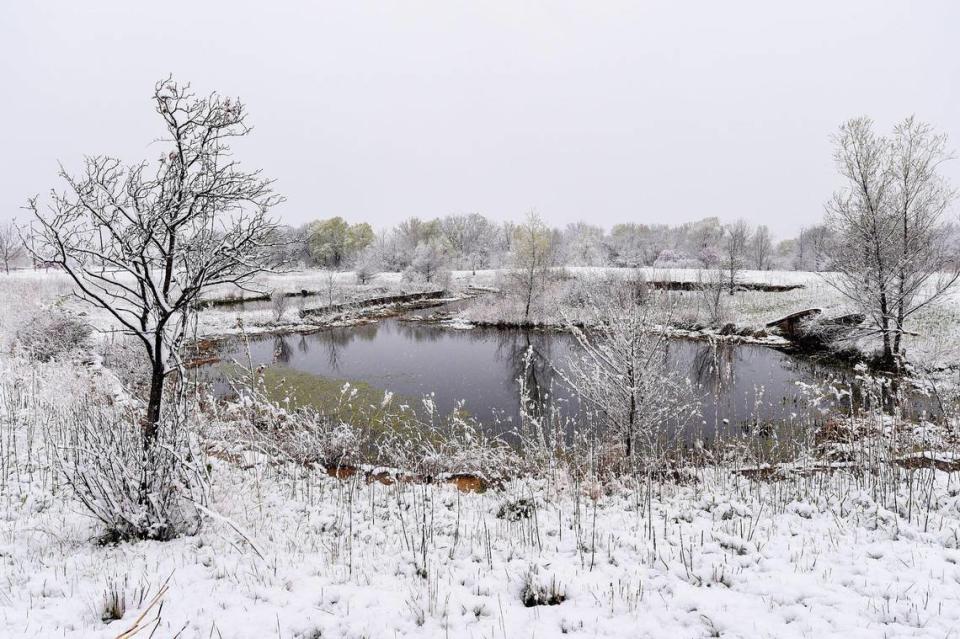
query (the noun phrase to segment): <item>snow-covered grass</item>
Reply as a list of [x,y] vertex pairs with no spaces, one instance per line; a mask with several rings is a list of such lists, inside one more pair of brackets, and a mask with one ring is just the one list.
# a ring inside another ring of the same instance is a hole
[[[72,361],[35,362],[0,352],[0,637],[120,637],[142,617],[143,635],[190,638],[443,637],[803,637],[950,636],[960,624],[960,481],[956,473],[895,463],[884,438],[905,436],[895,455],[923,460],[932,454],[931,441],[946,462],[956,459],[956,422],[930,437],[927,425],[908,424],[876,412],[862,417],[861,431],[831,422],[833,430],[853,436],[815,444],[782,475],[768,469],[744,477],[743,457],[719,456],[695,463],[676,475],[600,476],[592,462],[574,470],[567,451],[545,458],[533,473],[513,473],[503,486],[480,493],[461,492],[446,483],[368,483],[360,472],[345,480],[331,477],[322,468],[263,454],[268,449],[223,422],[229,413],[198,413],[194,434],[204,444],[194,462],[207,469],[208,493],[203,528],[196,534],[164,542],[98,543],[104,529],[82,507],[57,470],[48,433],[78,406],[122,404],[131,401],[113,371]],[[8,346],[28,316],[69,292],[62,274],[20,274],[0,282],[0,303],[17,310],[0,319],[0,338]],[[792,311],[822,293],[810,275],[807,289],[781,293],[737,293],[743,312],[757,318]],[[924,315],[929,326],[949,336],[957,331],[954,300]],[[494,286],[501,280],[496,272],[454,273],[455,286]],[[270,281],[297,291],[306,280]],[[589,281],[589,274],[573,271],[578,280]]]
[[0,273],[0,352],[10,351],[17,331],[35,315],[44,311],[47,306],[67,298],[72,290],[71,284],[61,271],[47,271],[19,270],[6,274]]
[[[171,541],[100,546],[94,540],[98,531],[65,492],[52,492],[43,464],[9,469],[0,510],[0,555],[4,568],[0,591],[0,635],[7,637],[116,637],[131,627],[156,592],[166,585],[156,637],[284,637],[669,637],[950,636],[960,622],[960,489],[955,478],[935,471],[902,472],[897,480],[839,472],[768,483],[747,481],[721,468],[703,470],[692,482],[602,486],[565,480],[517,480],[501,491],[459,494],[453,486],[367,483],[355,477],[345,482],[297,467],[252,459],[243,464],[211,459],[211,516],[200,534]],[[532,594],[561,601],[527,608]],[[125,604],[110,612],[110,597]]]
[[[722,295],[724,321],[732,323],[739,329],[762,331],[766,324],[798,311],[813,308],[822,309],[825,317],[841,316],[858,310],[829,282],[836,274],[786,271],[743,271],[738,276],[739,283],[801,286],[789,291],[738,290],[734,296]],[[578,290],[614,278],[626,279],[640,276],[649,281],[697,282],[701,274],[697,269],[630,269],[587,267],[565,267],[549,282],[534,304],[531,322],[542,325],[558,325],[578,320],[577,302],[581,296]],[[932,370],[960,367],[960,287],[956,287],[934,303],[923,308],[909,319],[908,329],[912,332],[903,338],[907,359],[913,364]],[[502,295],[480,299],[462,313],[466,320],[489,323],[519,323],[523,321],[523,305],[518,296]],[[672,294],[677,321],[683,325],[706,324],[711,321],[695,291]],[[463,272],[455,281],[482,286],[502,286],[502,273],[487,271],[473,276]],[[868,353],[879,347],[879,337],[862,338],[848,344]]]

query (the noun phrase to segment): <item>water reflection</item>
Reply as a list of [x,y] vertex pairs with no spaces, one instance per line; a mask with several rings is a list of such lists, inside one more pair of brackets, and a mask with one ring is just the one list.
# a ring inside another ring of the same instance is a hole
[[[726,343],[713,344],[706,343],[697,345],[690,366],[690,372],[691,378],[698,387],[708,392],[718,393],[732,382],[734,371],[734,345]],[[670,344],[666,346],[669,353]]]
[[[250,355],[253,363],[285,367],[323,377],[359,381],[409,398],[432,394],[439,411],[449,414],[462,399],[466,410],[498,433],[512,429],[520,415],[520,384],[528,390],[537,410],[559,409],[572,418],[578,411],[578,401],[564,382],[561,372],[577,345],[571,335],[534,331],[489,329],[453,330],[418,322],[391,320],[357,326],[327,329],[312,334],[249,338]],[[765,347],[671,340],[663,353],[668,367],[687,374],[700,399],[702,421],[690,428],[709,438],[719,431],[735,433],[742,428],[756,429],[759,424],[803,418],[807,409],[796,381],[814,382],[824,375],[813,363],[797,360],[786,354]],[[246,355],[240,345],[223,359],[246,361]]]
[[291,344],[292,339],[288,336],[278,336],[280,335],[274,337],[274,351],[273,364],[287,364],[290,362],[293,352]]

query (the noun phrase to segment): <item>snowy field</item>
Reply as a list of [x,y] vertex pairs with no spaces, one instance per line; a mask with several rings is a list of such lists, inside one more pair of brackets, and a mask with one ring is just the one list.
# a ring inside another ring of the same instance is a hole
[[[958,499],[942,476],[935,479],[935,506],[913,521],[876,503],[867,492],[831,480],[805,496],[803,486],[790,486],[797,499],[778,494],[779,486],[731,486],[724,490],[668,487],[642,510],[628,491],[594,500],[572,487],[563,491],[516,483],[505,494],[459,495],[454,488],[392,488],[317,477],[293,480],[261,466],[242,471],[216,463],[213,508],[231,521],[211,521],[201,534],[172,541],[98,547],[92,540],[96,532],[65,496],[31,495],[21,501],[5,500],[0,541],[4,570],[0,631],[6,637],[115,637],[126,631],[163,584],[168,585],[157,636],[210,637],[551,637],[560,635],[618,637],[950,637],[960,623],[960,553],[957,549]],[[518,496],[538,502],[532,517],[511,521],[496,514]],[[524,606],[524,588],[554,589],[565,598],[559,605]],[[111,591],[126,601],[121,620],[102,621]]]
[[[210,475],[204,527],[198,533],[165,542],[99,544],[101,530],[55,473],[45,435],[51,423],[81,405],[123,403],[124,395],[111,372],[76,361],[28,363],[12,352],[17,329],[70,290],[62,274],[22,272],[0,281],[0,483],[0,637],[314,638],[445,637],[952,637],[960,626],[960,485],[956,474],[878,464],[869,471],[802,472],[780,480],[753,481],[732,472],[736,464],[702,467],[679,482],[654,480],[647,483],[576,481],[559,466],[538,478],[517,479],[483,493],[461,492],[449,484],[379,484],[359,477],[339,481],[316,469],[267,459],[211,423],[196,424],[200,460]],[[787,293],[738,293],[754,321],[802,306],[840,304],[814,274],[762,273],[766,281],[801,281],[808,287]],[[294,289],[319,287],[325,275],[307,273],[269,283]],[[459,287],[496,285],[498,273],[454,274]],[[932,312],[944,326],[956,330],[953,301]]]

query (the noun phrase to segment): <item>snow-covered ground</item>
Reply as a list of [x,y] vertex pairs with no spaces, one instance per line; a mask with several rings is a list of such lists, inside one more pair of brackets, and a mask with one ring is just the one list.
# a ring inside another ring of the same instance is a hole
[[[65,492],[44,490],[41,467],[9,478],[0,507],[0,637],[117,637],[130,627],[166,583],[157,637],[478,637],[950,637],[960,625],[960,505],[957,481],[942,473],[917,472],[913,499],[904,481],[897,496],[847,473],[763,484],[709,472],[690,485],[613,486],[608,494],[597,487],[521,480],[486,494],[459,493],[452,486],[384,486],[258,463],[246,468],[212,459],[212,515],[200,534],[171,541],[97,545],[97,529]],[[111,592],[125,601],[120,620],[103,620]],[[523,600],[556,592],[563,602],[528,607]]]
[[[576,482],[559,469],[542,478],[516,479],[486,493],[464,493],[447,484],[368,484],[358,475],[344,482],[315,469],[255,456],[242,442],[204,425],[200,431],[210,483],[205,524],[199,533],[165,542],[98,544],[100,529],[54,471],[44,428],[81,402],[108,404],[122,397],[110,372],[75,362],[30,363],[8,352],[19,325],[70,290],[60,274],[24,273],[1,279],[0,354],[0,637],[120,637],[144,614],[140,636],[149,636],[159,615],[155,637],[317,638],[323,637],[731,637],[950,637],[960,628],[960,484],[956,474],[878,464],[867,473],[842,469],[756,482],[736,474],[730,466],[702,468],[682,482]],[[814,274],[785,274],[784,278],[803,278],[808,288],[754,298],[756,318],[830,299]],[[953,299],[938,309],[943,331],[955,336],[957,306]],[[497,273],[454,274],[460,285],[494,285]],[[311,279],[301,276],[290,289],[310,288]],[[752,293],[737,294],[746,306]]]

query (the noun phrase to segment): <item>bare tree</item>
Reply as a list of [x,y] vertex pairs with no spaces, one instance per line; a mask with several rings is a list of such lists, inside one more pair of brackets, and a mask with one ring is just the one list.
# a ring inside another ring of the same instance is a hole
[[750,240],[750,247],[755,267],[758,270],[767,270],[770,266],[771,255],[773,250],[773,243],[772,236],[769,229],[766,225],[760,225],[755,230]]
[[700,269],[698,273],[696,290],[698,294],[698,304],[705,312],[711,324],[718,327],[725,321],[726,311],[723,294],[724,282],[724,275],[719,269]]
[[562,233],[561,240],[562,263],[566,265],[589,266],[602,266],[607,262],[604,244],[604,232],[601,227],[581,222],[568,224]]
[[827,206],[827,223],[837,232],[839,239],[834,258],[838,276],[827,280],[871,316],[882,337],[884,358],[892,361],[893,348],[890,327],[891,315],[891,296],[895,285],[896,259],[893,245],[896,229],[895,219],[890,215],[892,194],[891,177],[886,165],[889,154],[889,142],[872,131],[872,121],[866,117],[844,122],[836,139],[835,160],[841,174],[848,182],[848,186],[835,194]]
[[882,340],[883,358],[887,365],[895,365],[902,356],[902,337],[906,320],[917,311],[936,300],[958,280],[957,263],[946,247],[947,229],[941,218],[955,194],[937,170],[949,156],[945,153],[946,137],[933,133],[930,127],[909,118],[895,128],[892,140],[875,134],[870,118],[859,118],[845,122],[836,138],[835,160],[848,186],[834,195],[827,207],[827,220],[837,236],[832,254],[837,275],[826,280],[868,315]]
[[0,227],[0,261],[2,261],[5,273],[9,274],[11,263],[16,262],[24,253],[24,243],[16,226],[12,222]]
[[570,322],[569,327],[581,347],[568,364],[567,371],[561,373],[589,410],[599,416],[605,432],[618,434],[630,465],[639,449],[644,453],[655,453],[670,436],[669,426],[680,427],[696,410],[695,398],[684,378],[668,366],[666,354],[670,309],[669,299],[665,295],[652,298],[636,293],[644,288],[641,281],[632,286],[618,281],[589,294],[587,328],[581,328],[580,322]]
[[511,274],[523,299],[524,307],[524,321],[528,322],[533,301],[542,289],[550,263],[552,250],[552,234],[537,213],[530,211],[525,222],[515,227],[511,244],[511,253],[513,269]]
[[376,245],[371,245],[362,250],[354,265],[354,269],[358,285],[364,285],[370,282],[382,268],[382,261],[380,253]]
[[439,241],[434,241],[424,242],[417,246],[410,266],[405,274],[409,277],[418,276],[428,283],[445,284],[446,276],[449,274],[446,269],[447,258]]
[[110,314],[123,332],[136,337],[143,345],[151,367],[149,398],[142,428],[145,448],[152,445],[158,433],[165,379],[182,366],[180,353],[191,317],[202,292],[213,286],[229,284],[242,286],[267,267],[277,226],[266,216],[269,209],[281,200],[259,171],[245,171],[231,155],[229,142],[250,132],[243,103],[215,93],[199,98],[185,85],[167,78],[156,85],[152,99],[164,126],[166,150],[152,170],[146,162],[125,167],[118,159],[100,156],[86,158],[83,173],[74,177],[61,167],[60,176],[66,184],[65,192],[52,191],[46,206],[33,197],[27,205],[34,214],[35,255],[40,259],[60,266],[74,282],[77,296]]
[[724,229],[721,264],[726,276],[729,294],[734,295],[740,271],[743,269],[746,257],[750,232],[748,225],[744,220],[740,219],[733,224],[727,225]]
[[276,322],[280,322],[289,307],[291,298],[281,289],[274,289],[270,294],[270,306]]
[[894,356],[901,353],[905,321],[919,309],[936,299],[956,282],[960,273],[948,242],[949,233],[943,221],[944,214],[956,193],[938,172],[941,165],[951,157],[946,150],[947,138],[946,134],[935,134],[931,126],[920,122],[911,116],[895,127],[891,149],[891,169],[894,188],[893,206],[898,228],[897,242],[898,266],[895,300],[895,332],[893,348]]
[[325,286],[327,302],[328,307],[333,307],[335,300],[339,298],[340,288],[338,281],[338,272],[333,269],[327,269],[323,271],[323,282]]
[[809,228],[802,228],[797,239],[797,243],[795,269],[800,270],[807,270],[818,272],[829,266],[830,261],[828,256],[832,235],[830,227],[824,224],[820,224]]

